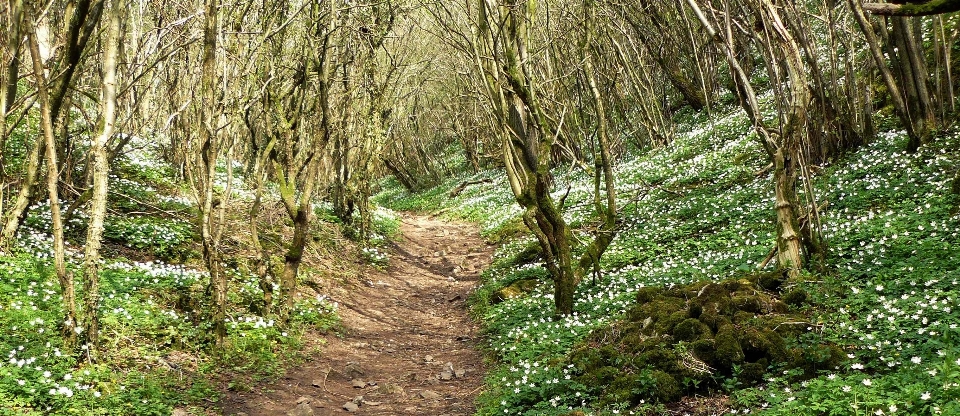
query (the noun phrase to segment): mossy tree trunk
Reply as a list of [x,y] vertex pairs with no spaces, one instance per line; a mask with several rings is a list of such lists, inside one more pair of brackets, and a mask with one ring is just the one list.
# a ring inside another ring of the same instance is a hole
[[524,222],[536,237],[542,249],[545,266],[553,280],[555,310],[559,316],[573,313],[576,287],[588,271],[596,268],[600,257],[612,239],[615,232],[617,210],[604,102],[596,82],[593,51],[594,5],[590,0],[584,3],[586,34],[582,39],[581,51],[589,55],[583,73],[589,85],[582,93],[586,101],[592,104],[595,118],[592,131],[597,139],[594,145],[595,205],[601,224],[579,261],[574,260],[572,229],[563,217],[564,199],[557,200],[551,194],[554,185],[551,170],[553,164],[552,155],[559,143],[576,143],[563,128],[562,116],[556,117],[547,114],[538,97],[537,82],[533,77],[532,60],[528,52],[531,42],[531,22],[535,20],[537,3],[530,0],[515,0],[496,3],[492,0],[481,0],[476,3],[478,13],[471,46],[474,63],[482,73],[484,89],[502,127],[503,159],[509,184],[517,202],[524,210]]

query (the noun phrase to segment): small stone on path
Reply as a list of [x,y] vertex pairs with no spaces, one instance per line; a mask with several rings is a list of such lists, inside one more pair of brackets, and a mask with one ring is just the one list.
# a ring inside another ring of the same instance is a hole
[[344,368],[344,372],[350,379],[357,378],[364,375],[364,371],[357,362],[352,362],[347,364]]
[[351,381],[353,388],[363,389],[367,386],[366,382],[359,379],[355,379]]
[[347,402],[341,407],[348,412],[355,412],[359,409],[359,405],[351,401],[352,402]]
[[419,394],[421,398],[428,400],[439,400],[442,396],[438,393],[431,390],[424,390],[419,393]]
[[307,403],[300,403],[293,409],[287,412],[287,416],[313,416],[314,412],[311,406]]

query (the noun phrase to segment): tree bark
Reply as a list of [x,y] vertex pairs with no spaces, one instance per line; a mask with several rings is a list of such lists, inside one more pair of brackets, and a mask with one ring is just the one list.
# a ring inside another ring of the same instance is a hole
[[890,3],[863,3],[863,9],[877,15],[896,16],[923,16],[955,12],[960,10],[960,0],[927,0],[929,1],[909,2],[904,4]]
[[103,65],[101,132],[94,139],[91,149],[93,183],[90,203],[89,222],[85,244],[84,261],[84,278],[85,305],[82,327],[86,332],[87,354],[91,361],[95,361],[95,355],[99,348],[99,268],[100,250],[105,218],[109,175],[109,162],[107,144],[114,132],[117,115],[117,65],[121,35],[120,26],[120,14],[124,7],[123,0],[111,0],[108,10],[109,18]]
[[848,4],[858,25],[866,38],[866,42],[877,67],[880,72],[894,105],[894,110],[907,132],[909,139],[908,150],[918,148],[921,143],[927,140],[922,132],[917,131],[903,94],[886,62],[884,55],[880,48],[880,42],[876,33],[864,14],[857,0],[848,0]]
[[[57,59],[57,64],[53,66],[59,71],[56,84],[50,85],[43,85],[38,88],[45,88],[52,126],[67,125],[60,120],[61,108],[70,90],[69,88],[89,40],[90,36],[98,25],[103,5],[103,0],[80,0],[72,7],[64,38],[61,43],[68,46],[65,53]],[[27,209],[35,197],[33,189],[37,180],[37,171],[35,167],[39,166],[41,155],[47,150],[43,140],[37,140],[31,149],[26,174],[21,183],[21,188],[16,201],[7,217],[2,234],[0,234],[0,247],[7,247],[14,237],[26,214]],[[35,21],[27,21],[36,17],[26,12],[27,19],[21,22],[27,30],[35,32]],[[16,92],[14,88],[7,91],[8,95]],[[59,149],[53,148],[54,154]]]
[[50,98],[48,92],[46,72],[41,58],[37,36],[34,23],[28,19],[26,25],[28,41],[33,67],[41,116],[41,127],[44,138],[46,151],[47,181],[48,193],[51,215],[54,246],[54,267],[62,290],[64,314],[63,325],[64,346],[67,351],[72,350],[75,345],[77,322],[73,276],[66,271],[63,226],[60,210],[58,194],[58,167],[56,149],[56,144]]
[[203,257],[210,275],[213,308],[211,320],[214,324],[215,343],[218,347],[222,346],[226,335],[226,303],[227,277],[222,269],[216,229],[216,218],[214,214],[214,179],[216,175],[217,160],[220,154],[220,142],[217,130],[219,106],[216,94],[217,84],[216,54],[218,29],[218,0],[206,0],[204,11],[204,24],[201,69],[201,94],[203,106],[200,110],[200,124],[198,129],[200,148],[197,158],[199,174],[198,183],[199,206],[201,219],[200,223]]
[[[20,63],[19,61],[20,45],[22,36],[20,28],[23,6],[23,0],[8,1],[7,22],[8,30],[6,34],[2,59],[0,59],[0,94],[0,151],[5,148],[6,140],[8,135],[6,118],[16,97]],[[0,181],[4,181],[6,173],[5,161],[0,158]]]

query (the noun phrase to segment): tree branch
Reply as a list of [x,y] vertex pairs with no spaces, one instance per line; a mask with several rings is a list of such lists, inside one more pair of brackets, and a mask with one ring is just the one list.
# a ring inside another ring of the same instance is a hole
[[940,14],[960,11],[960,0],[930,0],[918,2],[909,2],[904,4],[888,3],[864,3],[862,8],[872,14],[890,16],[922,16]]

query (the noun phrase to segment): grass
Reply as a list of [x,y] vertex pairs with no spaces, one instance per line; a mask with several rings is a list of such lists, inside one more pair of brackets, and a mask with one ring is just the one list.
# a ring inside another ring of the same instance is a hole
[[[948,133],[914,155],[903,152],[906,139],[902,132],[886,132],[833,166],[827,166],[810,182],[819,203],[829,202],[821,215],[829,249],[824,272],[812,273],[784,290],[806,289],[810,303],[793,309],[814,324],[792,341],[812,351],[824,343],[841,348],[847,354],[841,364],[804,377],[792,370],[772,365],[763,369],[763,382],[752,387],[738,384],[731,373],[704,383],[702,391],[730,398],[722,411],[734,414],[957,414],[960,401],[960,288],[960,218],[957,214],[958,198],[950,193],[950,181],[958,163],[959,132]],[[766,161],[742,112],[733,111],[710,120],[680,124],[676,141],[663,149],[627,157],[615,167],[624,227],[604,257],[602,275],[579,286],[574,315],[553,321],[552,288],[541,266],[522,253],[533,241],[527,236],[502,243],[474,298],[474,312],[486,328],[489,349],[500,362],[487,378],[487,389],[479,401],[479,415],[557,415],[578,411],[588,414],[660,414],[671,405],[653,399],[616,401],[614,396],[585,383],[585,371],[570,357],[590,336],[624,324],[626,312],[637,306],[636,293],[644,287],[676,287],[694,282],[731,279],[755,269],[773,245],[773,199],[770,173],[758,175]],[[454,178],[422,194],[410,195],[388,180],[376,201],[391,208],[430,210],[477,222],[491,241],[517,234],[519,210],[499,172],[491,171],[470,177]],[[565,216],[575,227],[589,222],[591,181],[575,171],[557,173],[558,195],[570,188]],[[542,283],[527,295],[493,303],[495,291],[519,280],[533,277]],[[642,368],[631,390],[657,390],[659,376]],[[491,183],[472,186],[455,198],[446,198],[448,190],[467,179],[492,179]]]

